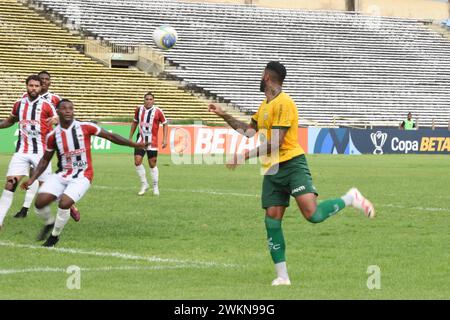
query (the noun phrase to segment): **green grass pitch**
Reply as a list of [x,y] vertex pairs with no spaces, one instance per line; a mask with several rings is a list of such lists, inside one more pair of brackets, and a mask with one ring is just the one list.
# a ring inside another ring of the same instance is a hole
[[[95,178],[92,187],[78,205],[81,212],[81,222],[69,221],[55,250],[42,248],[35,238],[42,224],[32,209],[26,219],[16,219],[12,217],[21,207],[24,191],[18,190],[0,236],[0,299],[450,299],[450,157],[417,155],[352,156],[308,155],[308,161],[321,199],[340,196],[354,185],[376,205],[377,217],[371,221],[350,207],[319,225],[310,224],[301,216],[292,199],[283,223],[287,249],[287,261],[292,287],[270,287],[275,274],[267,248],[264,224],[264,213],[260,206],[261,177],[258,165],[245,165],[231,172],[222,165],[173,165],[168,156],[159,156],[160,197],[154,197],[151,192],[142,197],[136,196],[140,186],[131,155],[94,155]],[[68,290],[66,283],[70,275],[65,271],[71,264],[81,268],[81,289]],[[368,267],[374,265],[380,268],[380,289],[367,289]],[[11,155],[2,154],[0,158],[0,173],[5,174]]]

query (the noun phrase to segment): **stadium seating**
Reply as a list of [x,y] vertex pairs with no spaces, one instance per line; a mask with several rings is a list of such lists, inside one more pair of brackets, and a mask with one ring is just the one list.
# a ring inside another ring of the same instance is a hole
[[307,119],[322,125],[332,125],[334,117],[340,118],[339,124],[353,125],[373,121],[385,121],[398,124],[410,110],[422,126],[430,126],[434,118],[436,126],[446,127],[450,118],[450,42],[417,21],[397,18],[374,17],[351,13],[338,12],[271,9],[240,5],[204,4],[170,0],[28,0],[63,16],[83,29],[112,42],[125,45],[143,43],[152,45],[152,30],[162,24],[170,24],[178,30],[179,41],[175,48],[165,53],[166,57],[179,68],[167,71],[169,75],[224,99],[232,103],[244,112],[253,113],[264,96],[258,90],[263,66],[270,60],[279,60],[287,65],[288,73],[285,89],[296,101],[299,107],[300,120]]
[[0,0],[0,78],[4,84],[0,97],[0,118],[6,118],[11,111],[12,105],[22,94],[26,90],[24,81],[28,75],[44,70],[50,71],[52,78],[52,91],[75,102],[77,118],[95,120],[114,120],[131,121],[135,107],[143,102],[143,94],[151,90],[155,95],[157,104],[163,109],[170,120],[203,120],[207,122],[223,123],[219,117],[207,112],[207,104],[173,84],[149,76],[138,70],[126,69],[110,69],[92,60],[74,48],[81,45],[85,42],[79,37],[73,35],[40,16],[34,11],[14,0]]

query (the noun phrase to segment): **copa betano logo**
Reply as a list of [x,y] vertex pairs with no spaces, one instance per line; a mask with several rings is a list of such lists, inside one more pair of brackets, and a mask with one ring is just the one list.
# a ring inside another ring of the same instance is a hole
[[420,151],[423,152],[450,152],[450,137],[422,137],[420,147]]
[[[390,141],[390,149],[395,153],[402,153],[407,154],[412,152],[415,153],[422,153],[420,152],[432,153],[436,152],[440,153],[444,152],[445,153],[450,152],[450,137],[433,137],[427,136],[419,137],[416,139],[403,139],[395,135]],[[385,143],[388,139],[388,134],[381,131],[376,132],[371,134],[371,140],[375,148],[372,154],[384,154],[384,147]]]

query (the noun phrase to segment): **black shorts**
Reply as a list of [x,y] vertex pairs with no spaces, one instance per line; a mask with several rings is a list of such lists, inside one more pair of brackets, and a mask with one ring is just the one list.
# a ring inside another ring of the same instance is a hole
[[146,156],[150,159],[151,158],[157,157],[158,151],[156,150],[152,150],[136,149],[135,147],[134,152],[135,157],[137,155],[144,157],[146,153],[148,155]]

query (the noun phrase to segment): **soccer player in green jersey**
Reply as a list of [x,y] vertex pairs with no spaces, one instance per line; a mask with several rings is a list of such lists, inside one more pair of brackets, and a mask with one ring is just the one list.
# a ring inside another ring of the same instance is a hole
[[[256,114],[252,118],[249,124],[239,121],[224,111],[218,106],[213,104],[209,105],[209,111],[213,112],[224,119],[229,125],[240,133],[248,137],[253,136],[258,130],[261,146],[244,153],[244,160],[256,157],[260,157],[265,174],[264,175],[262,190],[262,206],[265,211],[265,223],[270,254],[274,263],[277,276],[272,282],[273,286],[291,284],[287,270],[285,254],[286,247],[282,229],[282,219],[286,209],[289,205],[290,196],[294,197],[299,208],[304,217],[312,223],[319,223],[334,215],[347,206],[352,206],[363,211],[366,216],[372,219],[376,214],[373,206],[356,188],[352,188],[342,197],[327,200],[317,203],[318,194],[313,184],[304,151],[298,143],[298,112],[295,103],[288,94],[282,91],[282,85],[286,75],[286,69],[281,63],[272,61],[267,64],[261,80],[260,90],[265,93],[266,98],[261,104]],[[239,155],[235,154],[231,162],[227,164],[227,168],[234,169],[239,163]]]

